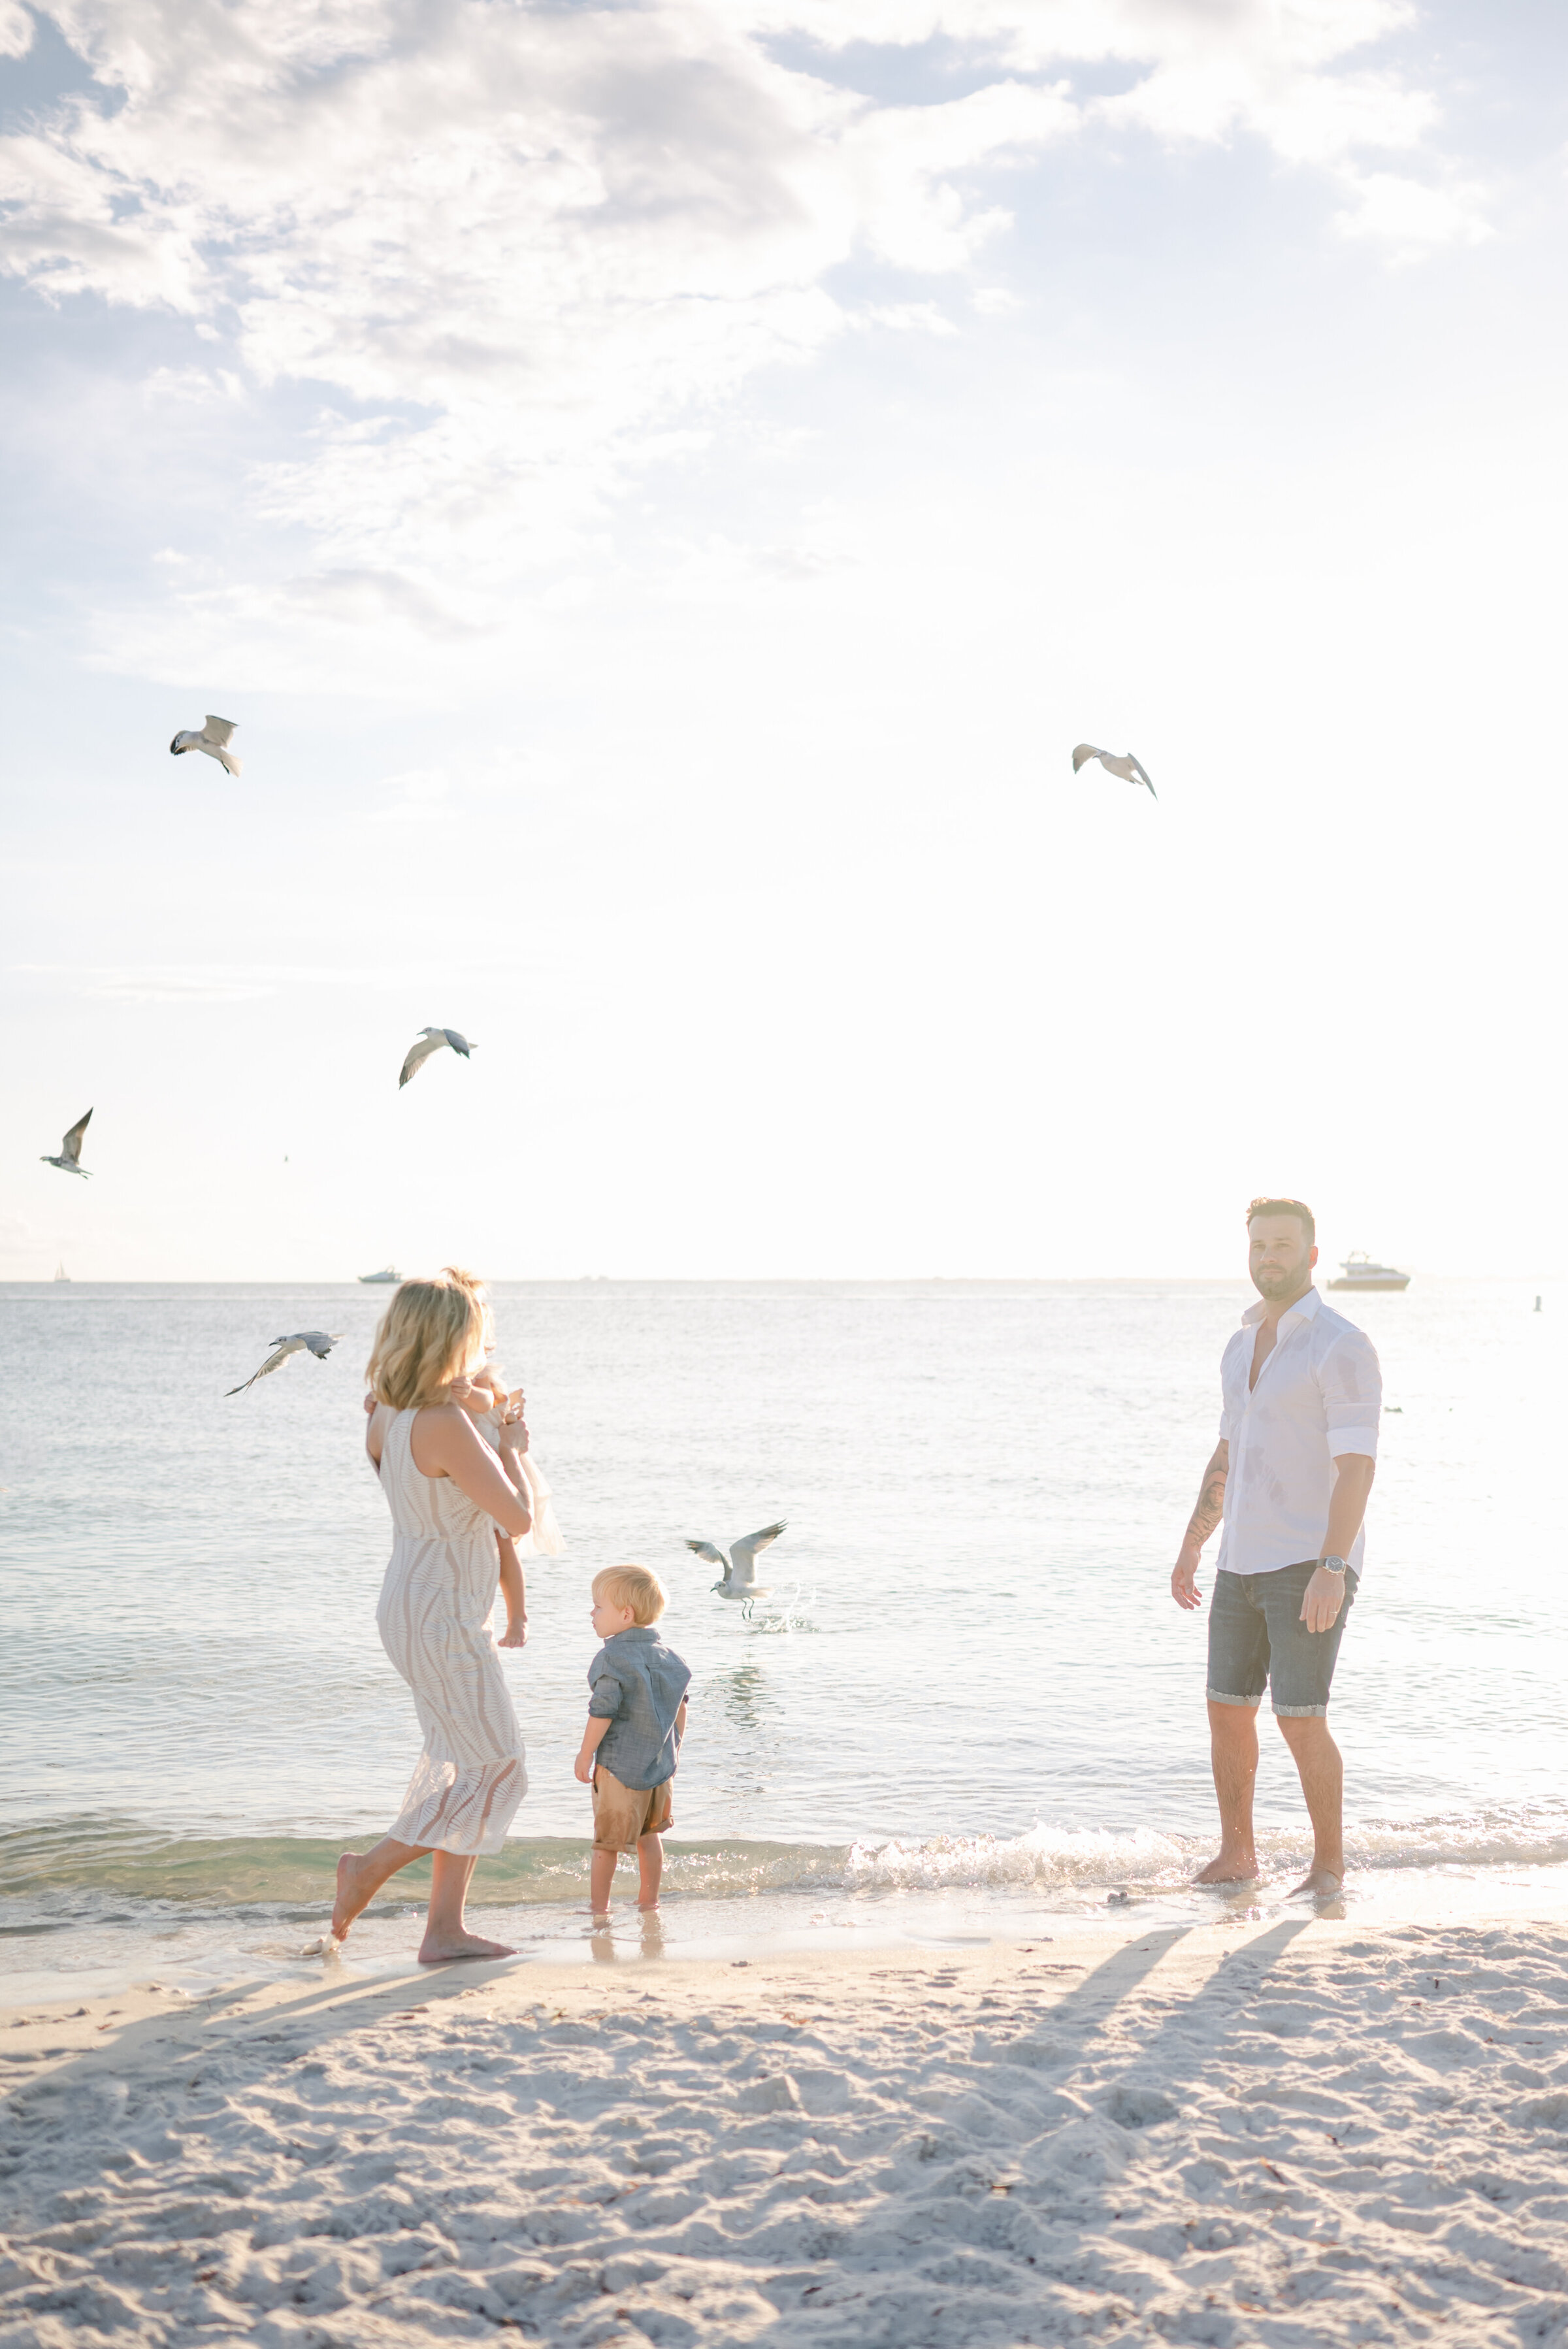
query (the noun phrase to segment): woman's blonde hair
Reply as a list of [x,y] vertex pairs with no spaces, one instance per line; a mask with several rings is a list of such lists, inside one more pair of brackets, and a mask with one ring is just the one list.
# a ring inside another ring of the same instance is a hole
[[377,1330],[365,1373],[377,1401],[398,1410],[434,1403],[449,1382],[477,1366],[484,1354],[484,1311],[476,1295],[449,1278],[407,1280],[397,1290]]
[[593,1578],[592,1590],[595,1599],[607,1597],[614,1606],[632,1608],[635,1626],[649,1627],[662,1616],[667,1604],[667,1591],[655,1573],[641,1566],[630,1563],[602,1570]]

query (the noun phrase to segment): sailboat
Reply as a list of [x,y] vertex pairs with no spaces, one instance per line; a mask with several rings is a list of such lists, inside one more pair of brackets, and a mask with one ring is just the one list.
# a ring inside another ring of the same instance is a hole
[[62,1262],[57,1264],[57,1269],[53,1278],[56,1282],[69,1282],[71,1278],[66,1271]]

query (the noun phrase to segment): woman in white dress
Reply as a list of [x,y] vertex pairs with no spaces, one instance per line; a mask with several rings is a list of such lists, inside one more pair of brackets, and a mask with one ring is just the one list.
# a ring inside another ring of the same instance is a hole
[[476,1857],[498,1851],[527,1785],[522,1743],[498,1657],[490,1621],[498,1584],[497,1526],[516,1539],[527,1535],[531,1522],[517,1446],[527,1440],[521,1418],[502,1424],[493,1451],[446,1391],[480,1366],[485,1350],[483,1312],[477,1299],[453,1281],[405,1281],[384,1315],[366,1371],[375,1401],[366,1444],[391,1506],[396,1537],[377,1609],[377,1626],[387,1654],[413,1692],[425,1744],[397,1819],[372,1851],[340,1857],[331,1935],[339,1941],[381,1885],[414,1859],[433,1853],[432,1884],[420,1962],[507,1956],[510,1949],[469,1932],[464,1919],[465,1895]]

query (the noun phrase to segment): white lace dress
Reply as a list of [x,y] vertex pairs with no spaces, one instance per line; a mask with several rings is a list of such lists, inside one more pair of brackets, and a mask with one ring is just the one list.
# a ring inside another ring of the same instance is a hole
[[499,1576],[494,1522],[448,1477],[428,1478],[415,1465],[410,1448],[415,1411],[397,1412],[386,1429],[379,1474],[394,1518],[395,1540],[377,1609],[377,1627],[387,1653],[413,1692],[425,1744],[391,1835],[401,1841],[470,1857],[498,1852],[527,1786],[522,1741],[495,1645],[491,1619]]

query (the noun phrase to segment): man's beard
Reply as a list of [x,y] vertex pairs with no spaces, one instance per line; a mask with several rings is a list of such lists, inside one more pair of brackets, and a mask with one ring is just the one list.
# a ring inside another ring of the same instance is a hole
[[1287,1273],[1264,1273],[1253,1275],[1254,1286],[1265,1302],[1278,1302],[1290,1298],[1305,1286],[1308,1269],[1304,1262]]

